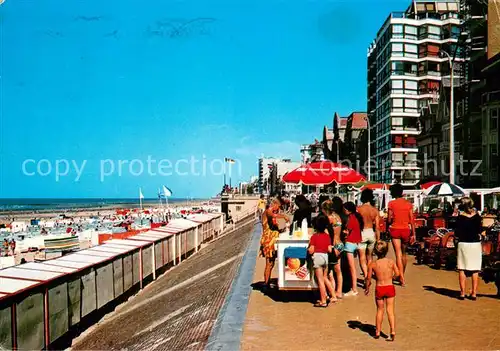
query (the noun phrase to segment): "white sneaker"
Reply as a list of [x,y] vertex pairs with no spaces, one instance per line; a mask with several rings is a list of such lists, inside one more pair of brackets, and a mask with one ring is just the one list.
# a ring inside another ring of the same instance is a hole
[[356,296],[360,293],[357,291],[350,290],[350,291],[343,295],[346,297],[352,296]]

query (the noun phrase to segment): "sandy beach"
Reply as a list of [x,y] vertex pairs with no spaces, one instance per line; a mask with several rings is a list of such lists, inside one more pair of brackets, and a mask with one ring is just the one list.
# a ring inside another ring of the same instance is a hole
[[[4,211],[0,212],[0,223],[9,223],[16,220],[28,220],[36,218],[38,219],[45,218],[52,218],[64,215],[67,217],[76,218],[96,216],[107,216],[116,214],[116,210],[125,208],[134,209],[139,207],[136,206],[111,205],[113,204],[104,206],[91,208],[82,208],[62,209],[57,211],[51,210],[43,211],[45,210],[33,211]],[[201,207],[203,203],[204,203],[210,200],[193,200],[193,201],[169,204],[168,208],[173,209],[189,207]],[[143,207],[146,210],[152,210],[161,208],[166,209],[166,204],[162,208],[158,205],[154,206],[148,205]]]

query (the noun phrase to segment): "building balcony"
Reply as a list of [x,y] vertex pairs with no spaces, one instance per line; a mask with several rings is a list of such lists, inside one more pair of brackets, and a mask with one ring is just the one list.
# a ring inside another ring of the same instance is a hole
[[395,19],[410,19],[417,20],[432,19],[436,20],[459,19],[458,13],[453,12],[446,13],[430,12],[423,12],[415,14],[416,13],[398,12],[392,12],[389,17]]
[[420,169],[418,162],[414,161],[392,161],[391,165],[390,166],[391,169]]
[[412,126],[395,126],[391,127],[391,134],[400,134],[408,132],[408,134],[417,135],[415,134],[420,134],[420,131],[418,127]]

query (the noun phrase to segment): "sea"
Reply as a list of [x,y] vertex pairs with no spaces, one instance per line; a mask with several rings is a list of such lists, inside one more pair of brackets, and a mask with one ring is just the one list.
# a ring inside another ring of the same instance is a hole
[[[31,211],[36,212],[61,211],[77,209],[116,208],[139,208],[139,199],[125,198],[72,198],[61,199],[53,198],[33,199],[23,198],[17,199],[13,198],[5,199],[0,198],[0,212],[18,212]],[[168,198],[169,204],[181,204],[185,203],[187,205],[193,201],[200,201],[204,199],[192,199]],[[143,206],[159,206],[160,203],[158,198],[142,199]],[[161,203],[166,204],[163,198]]]

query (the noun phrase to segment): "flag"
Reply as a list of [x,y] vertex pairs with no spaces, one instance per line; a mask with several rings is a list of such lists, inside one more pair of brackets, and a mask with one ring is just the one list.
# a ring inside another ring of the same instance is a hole
[[140,199],[144,199],[144,196],[141,189],[139,189],[139,197]]
[[165,186],[163,186],[163,195],[166,197],[171,197],[172,195],[172,191],[168,188]]
[[225,158],[225,162],[227,163],[234,164],[235,162],[235,160],[230,158]]

